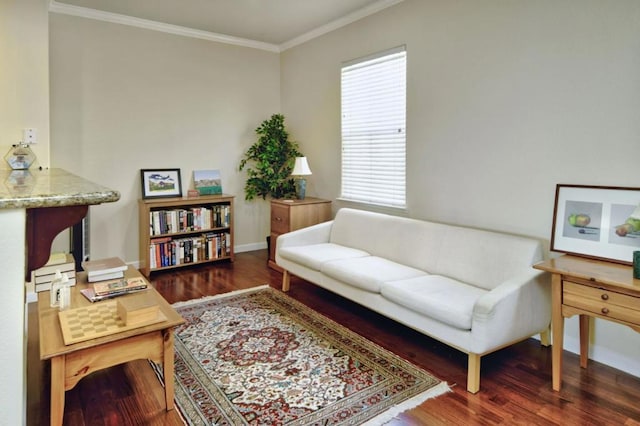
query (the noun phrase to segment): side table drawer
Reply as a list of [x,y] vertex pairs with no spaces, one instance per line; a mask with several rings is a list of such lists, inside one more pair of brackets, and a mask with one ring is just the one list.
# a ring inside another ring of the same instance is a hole
[[640,298],[629,295],[621,294],[604,289],[580,284],[568,281],[564,281],[563,288],[563,305],[570,306],[588,311],[598,316],[640,325]]
[[273,233],[280,234],[289,232],[290,222],[290,209],[286,206],[279,205],[272,202],[271,207],[271,232]]

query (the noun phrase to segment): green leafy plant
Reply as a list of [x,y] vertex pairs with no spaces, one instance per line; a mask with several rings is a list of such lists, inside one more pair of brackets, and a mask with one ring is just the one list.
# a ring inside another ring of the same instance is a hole
[[263,121],[255,131],[259,139],[246,151],[239,165],[240,172],[246,167],[248,177],[245,187],[245,199],[250,200],[260,196],[264,199],[268,196],[275,198],[287,198],[295,195],[295,183],[291,175],[295,161],[295,157],[302,156],[298,149],[298,144],[290,139],[284,125],[284,116],[280,114],[274,114],[267,120]]

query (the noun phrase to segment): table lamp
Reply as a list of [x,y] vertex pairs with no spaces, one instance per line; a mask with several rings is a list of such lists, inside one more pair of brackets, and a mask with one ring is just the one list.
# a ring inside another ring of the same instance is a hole
[[306,157],[295,157],[295,164],[293,170],[291,174],[296,180],[296,195],[298,199],[302,200],[305,198],[306,186],[306,180],[303,176],[311,175],[312,173],[308,165]]

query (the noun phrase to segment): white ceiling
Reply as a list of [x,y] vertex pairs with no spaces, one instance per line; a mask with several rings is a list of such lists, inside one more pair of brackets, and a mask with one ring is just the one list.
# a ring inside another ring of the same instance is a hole
[[268,50],[283,50],[395,4],[403,0],[50,0],[50,11],[86,17],[162,30],[163,25],[168,29],[202,35],[220,41],[228,40],[257,47],[262,46]]

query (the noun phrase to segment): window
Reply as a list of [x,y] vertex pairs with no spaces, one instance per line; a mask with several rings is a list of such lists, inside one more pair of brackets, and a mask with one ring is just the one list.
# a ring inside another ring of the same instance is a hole
[[341,74],[342,130],[342,179],[341,198],[346,200],[402,208],[406,206],[406,73],[406,49],[402,47],[373,56],[343,64]]

